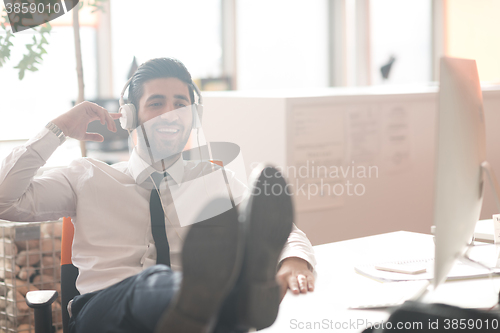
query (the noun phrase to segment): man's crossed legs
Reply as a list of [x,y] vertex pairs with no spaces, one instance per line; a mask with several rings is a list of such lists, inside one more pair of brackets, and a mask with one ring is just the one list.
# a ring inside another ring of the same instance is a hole
[[[290,196],[286,194],[286,183],[279,171],[271,167],[267,167],[257,173],[253,174],[249,198],[236,209],[232,209],[213,218],[193,225],[185,239],[182,254],[183,273],[173,272],[165,265],[157,265],[101,291],[76,297],[72,304],[71,332],[181,332],[185,333],[210,332],[224,333],[229,332],[244,332],[251,328],[262,328],[272,325],[277,315],[280,299],[280,289],[275,279],[279,256],[292,228],[293,218],[293,208]],[[276,189],[270,193],[264,190],[266,187]]]

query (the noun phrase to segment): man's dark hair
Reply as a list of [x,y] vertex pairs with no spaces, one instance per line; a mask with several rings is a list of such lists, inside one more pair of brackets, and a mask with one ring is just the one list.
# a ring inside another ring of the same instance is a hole
[[145,82],[155,79],[162,78],[176,78],[187,84],[188,86],[191,102],[194,103],[194,99],[193,84],[191,76],[184,64],[177,59],[169,58],[154,58],[142,64],[133,75],[133,78],[130,84],[128,99],[136,108],[137,112],[139,111],[139,102],[144,92],[143,86]]

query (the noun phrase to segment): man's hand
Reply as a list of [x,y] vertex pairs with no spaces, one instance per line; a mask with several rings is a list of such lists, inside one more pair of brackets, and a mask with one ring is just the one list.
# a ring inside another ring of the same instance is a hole
[[283,298],[288,288],[295,294],[311,292],[314,290],[314,286],[315,278],[309,267],[308,263],[303,259],[296,257],[291,257],[283,260],[280,268],[278,271],[276,278],[282,287],[282,296]]
[[113,120],[121,117],[120,113],[110,113],[105,109],[96,104],[86,101],[77,105],[65,113],[56,118],[52,122],[61,129],[66,136],[85,141],[96,141],[101,142],[104,140],[103,136],[97,133],[88,133],[87,128],[89,123],[95,120],[100,120],[101,124],[107,124],[107,128],[112,132],[116,132],[116,126]]

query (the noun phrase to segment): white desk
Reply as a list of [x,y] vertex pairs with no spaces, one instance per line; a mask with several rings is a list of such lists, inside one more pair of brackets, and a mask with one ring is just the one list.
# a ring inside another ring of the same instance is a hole
[[[385,320],[388,316],[387,312],[379,310],[349,310],[353,297],[363,293],[369,293],[371,289],[381,286],[379,282],[358,274],[354,270],[354,266],[379,262],[408,259],[408,256],[433,257],[433,237],[429,235],[400,231],[385,234],[321,245],[314,247],[318,264],[316,270],[317,274],[316,291],[303,295],[294,295],[289,292],[282,302],[277,320],[271,327],[262,331],[267,333],[332,331],[353,332],[359,332],[366,328],[368,322],[379,322]],[[478,279],[474,280],[449,282],[439,288],[435,296],[435,300],[461,306],[495,303],[498,297],[496,284],[499,280]],[[344,325],[341,329],[328,328],[316,329],[306,329],[305,324],[317,322],[324,323],[324,319],[331,325]],[[300,329],[303,324],[304,328]]]

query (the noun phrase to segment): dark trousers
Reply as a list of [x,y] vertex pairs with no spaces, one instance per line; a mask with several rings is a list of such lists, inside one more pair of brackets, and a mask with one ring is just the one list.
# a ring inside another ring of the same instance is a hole
[[[72,315],[69,324],[69,333],[153,333],[157,323],[180,287],[182,276],[181,272],[174,272],[168,266],[160,264],[151,267],[134,276],[128,278],[103,290],[74,297],[71,307]],[[245,333],[247,329],[236,329],[234,320],[236,308],[233,299],[237,291],[233,289],[228,296],[228,300],[222,307],[219,319],[214,329],[214,333]]]
[[179,288],[182,277],[181,273],[173,271],[165,265],[155,265],[136,275],[128,278],[103,290],[90,293],[75,297],[71,305],[72,315],[69,325],[70,333],[83,333],[118,332],[122,333],[153,332],[156,324]]

